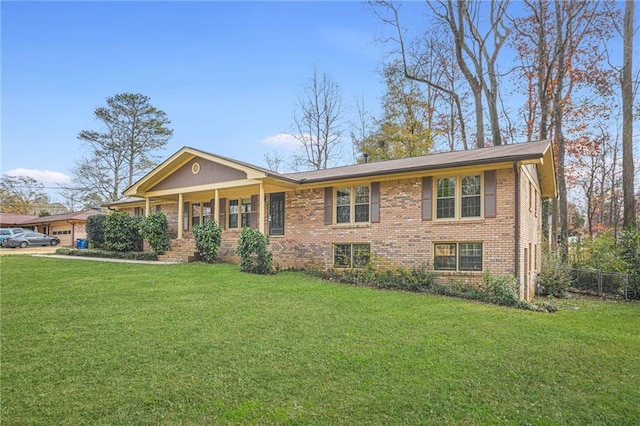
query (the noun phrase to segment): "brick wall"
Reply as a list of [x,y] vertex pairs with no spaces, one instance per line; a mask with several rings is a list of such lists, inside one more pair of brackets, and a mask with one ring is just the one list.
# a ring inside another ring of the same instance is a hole
[[[373,258],[384,263],[410,267],[427,263],[432,266],[434,259],[434,243],[441,242],[461,243],[474,241],[483,245],[483,270],[488,270],[494,275],[515,274],[515,237],[515,175],[512,168],[496,170],[496,217],[453,220],[422,220],[421,204],[422,192],[422,178],[418,177],[380,182],[380,223],[324,225],[324,188],[311,188],[287,192],[285,198],[285,235],[269,237],[275,264],[283,268],[333,267],[333,244],[362,243],[369,244]],[[540,266],[541,226],[541,199],[535,166],[526,166],[520,169],[520,242],[518,254],[519,262],[517,274],[521,277],[521,297],[533,298],[535,276]],[[238,262],[235,252],[240,230],[224,230],[218,256],[221,261]],[[482,282],[482,272],[451,272],[439,271],[438,279],[445,282],[451,279],[461,279],[467,282]],[[171,236],[175,239],[179,223],[177,203],[162,204],[161,211],[167,215]],[[265,223],[268,232],[268,204],[265,209]],[[530,185],[534,192],[529,196]],[[529,210],[530,199],[533,206]],[[127,210],[133,215],[133,209]]]
[[[285,235],[270,237],[270,247],[274,255],[274,261],[283,268],[291,267],[298,268],[313,266],[327,268],[333,266],[333,244],[350,243],[369,243],[373,256],[386,262],[409,267],[425,263],[433,264],[433,242],[479,242],[483,244],[483,268],[497,275],[514,273],[514,205],[515,181],[512,169],[497,170],[496,218],[422,221],[420,204],[422,187],[422,178],[383,181],[380,185],[380,223],[345,225],[324,225],[324,188],[306,189],[286,193],[285,220]],[[223,233],[223,245],[220,252],[221,259],[235,261],[235,245],[240,231],[228,230]],[[441,272],[442,278],[462,276],[472,279],[481,280],[482,272],[449,273]]]

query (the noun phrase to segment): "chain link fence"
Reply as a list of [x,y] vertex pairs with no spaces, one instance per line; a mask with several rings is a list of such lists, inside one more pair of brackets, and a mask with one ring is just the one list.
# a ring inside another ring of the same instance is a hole
[[631,283],[631,274],[607,272],[599,270],[576,268],[568,268],[572,276],[571,291],[578,292],[594,295],[628,299],[640,299],[640,289]]

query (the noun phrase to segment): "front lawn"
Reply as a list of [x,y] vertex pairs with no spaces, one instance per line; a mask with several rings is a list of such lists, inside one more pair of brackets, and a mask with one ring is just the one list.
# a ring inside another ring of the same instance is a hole
[[376,290],[323,282],[292,271],[266,277],[244,274],[234,265],[142,265],[13,256],[1,258],[1,384],[2,424],[262,424],[635,424],[640,418],[640,303],[571,300],[580,309],[544,314],[436,296]]

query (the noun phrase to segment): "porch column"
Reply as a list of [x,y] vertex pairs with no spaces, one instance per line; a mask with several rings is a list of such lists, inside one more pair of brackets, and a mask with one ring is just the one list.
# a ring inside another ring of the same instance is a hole
[[147,218],[150,214],[150,198],[146,197],[145,200],[145,215]]
[[178,205],[178,233],[177,238],[182,240],[183,236],[183,226],[184,226],[183,222],[184,218],[183,219],[184,214],[183,209],[183,194],[179,192]]
[[220,199],[219,194],[219,190],[215,188],[214,197],[214,219],[216,224],[221,225],[219,224],[220,216],[220,210],[219,212],[220,205],[219,201]]
[[265,212],[265,200],[264,185],[261,181],[260,185],[259,206],[259,216],[258,221],[259,231],[264,234],[265,232],[264,220]]

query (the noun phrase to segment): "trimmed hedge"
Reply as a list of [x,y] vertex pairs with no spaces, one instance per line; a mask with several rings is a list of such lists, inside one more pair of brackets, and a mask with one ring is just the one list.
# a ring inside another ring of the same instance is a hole
[[58,248],[55,253],[61,255],[84,257],[105,258],[131,260],[158,261],[158,255],[154,252],[137,252],[133,251],[125,252],[118,252],[96,249],[84,249],[80,250],[67,248]]

